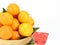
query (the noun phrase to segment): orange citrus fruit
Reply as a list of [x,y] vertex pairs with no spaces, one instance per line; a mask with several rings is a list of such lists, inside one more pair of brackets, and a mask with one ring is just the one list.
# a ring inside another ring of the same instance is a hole
[[19,31],[13,31],[13,34],[11,38],[13,40],[19,39],[20,37],[19,33],[17,32]]
[[23,36],[31,36],[31,35],[33,32],[33,28],[31,24],[27,23],[23,23],[19,25],[19,33]]
[[10,39],[12,36],[12,28],[9,26],[4,26],[0,27],[0,38],[5,39]]
[[[2,26],[1,22],[0,24],[0,28]],[[0,13],[0,18],[1,16],[1,11]]]
[[19,15],[18,16],[18,20],[22,23],[28,22],[27,21],[29,16],[27,12],[25,11],[21,11]]
[[27,23],[32,24],[30,25],[34,25],[34,21],[32,17],[29,17],[27,21]]
[[18,14],[20,10],[18,5],[14,3],[10,4],[9,4],[7,8],[7,11],[13,15],[17,15]]
[[19,15],[18,16],[18,20],[22,23],[31,23],[29,24],[34,25],[34,19],[33,21],[32,17],[30,17],[28,13],[25,11],[21,11]]
[[0,23],[4,25],[11,25],[13,21],[13,17],[10,13],[6,12],[5,13],[1,13],[0,16]]
[[13,29],[13,30],[17,30],[19,25],[19,21],[15,18],[14,17],[13,22],[11,26]]
[[0,24],[0,28],[2,26],[1,22]]

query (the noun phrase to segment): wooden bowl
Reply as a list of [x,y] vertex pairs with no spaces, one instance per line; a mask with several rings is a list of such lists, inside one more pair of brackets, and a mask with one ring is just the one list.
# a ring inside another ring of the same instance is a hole
[[25,39],[15,40],[6,40],[0,39],[0,45],[25,45],[32,39],[32,35],[31,37],[23,38]]

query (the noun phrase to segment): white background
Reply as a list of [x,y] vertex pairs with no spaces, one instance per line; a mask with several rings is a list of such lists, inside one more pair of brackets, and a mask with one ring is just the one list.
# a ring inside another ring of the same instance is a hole
[[[59,10],[58,8],[59,7],[59,3],[58,2],[60,1],[57,2],[56,0],[0,0],[0,12],[4,6],[4,8],[7,8],[8,4],[13,3],[17,3],[20,7],[21,10],[25,10],[29,12],[32,17],[33,17],[35,21],[35,25],[33,26],[38,27],[39,27],[41,28],[37,31],[42,32],[40,31],[45,32],[49,33],[49,36],[47,40],[46,45],[60,45],[60,34],[59,30],[60,20],[60,15],[58,14],[60,12],[60,8]],[[58,6],[57,4],[55,3],[58,3]],[[57,13],[58,9],[59,11],[59,12],[58,11]]]

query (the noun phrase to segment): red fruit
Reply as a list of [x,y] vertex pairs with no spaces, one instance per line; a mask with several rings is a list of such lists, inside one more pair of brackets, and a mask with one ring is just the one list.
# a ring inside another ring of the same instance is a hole
[[46,42],[48,35],[48,33],[39,32],[35,32],[33,35],[33,38],[36,44],[39,45],[44,45]]

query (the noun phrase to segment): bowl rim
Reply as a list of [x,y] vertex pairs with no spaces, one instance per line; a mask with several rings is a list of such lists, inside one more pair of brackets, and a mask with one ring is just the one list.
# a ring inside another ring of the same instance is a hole
[[14,40],[8,40],[0,39],[0,40],[9,41],[17,41],[24,40],[28,38],[32,38],[32,36],[28,36],[30,37],[26,37],[22,39]]

